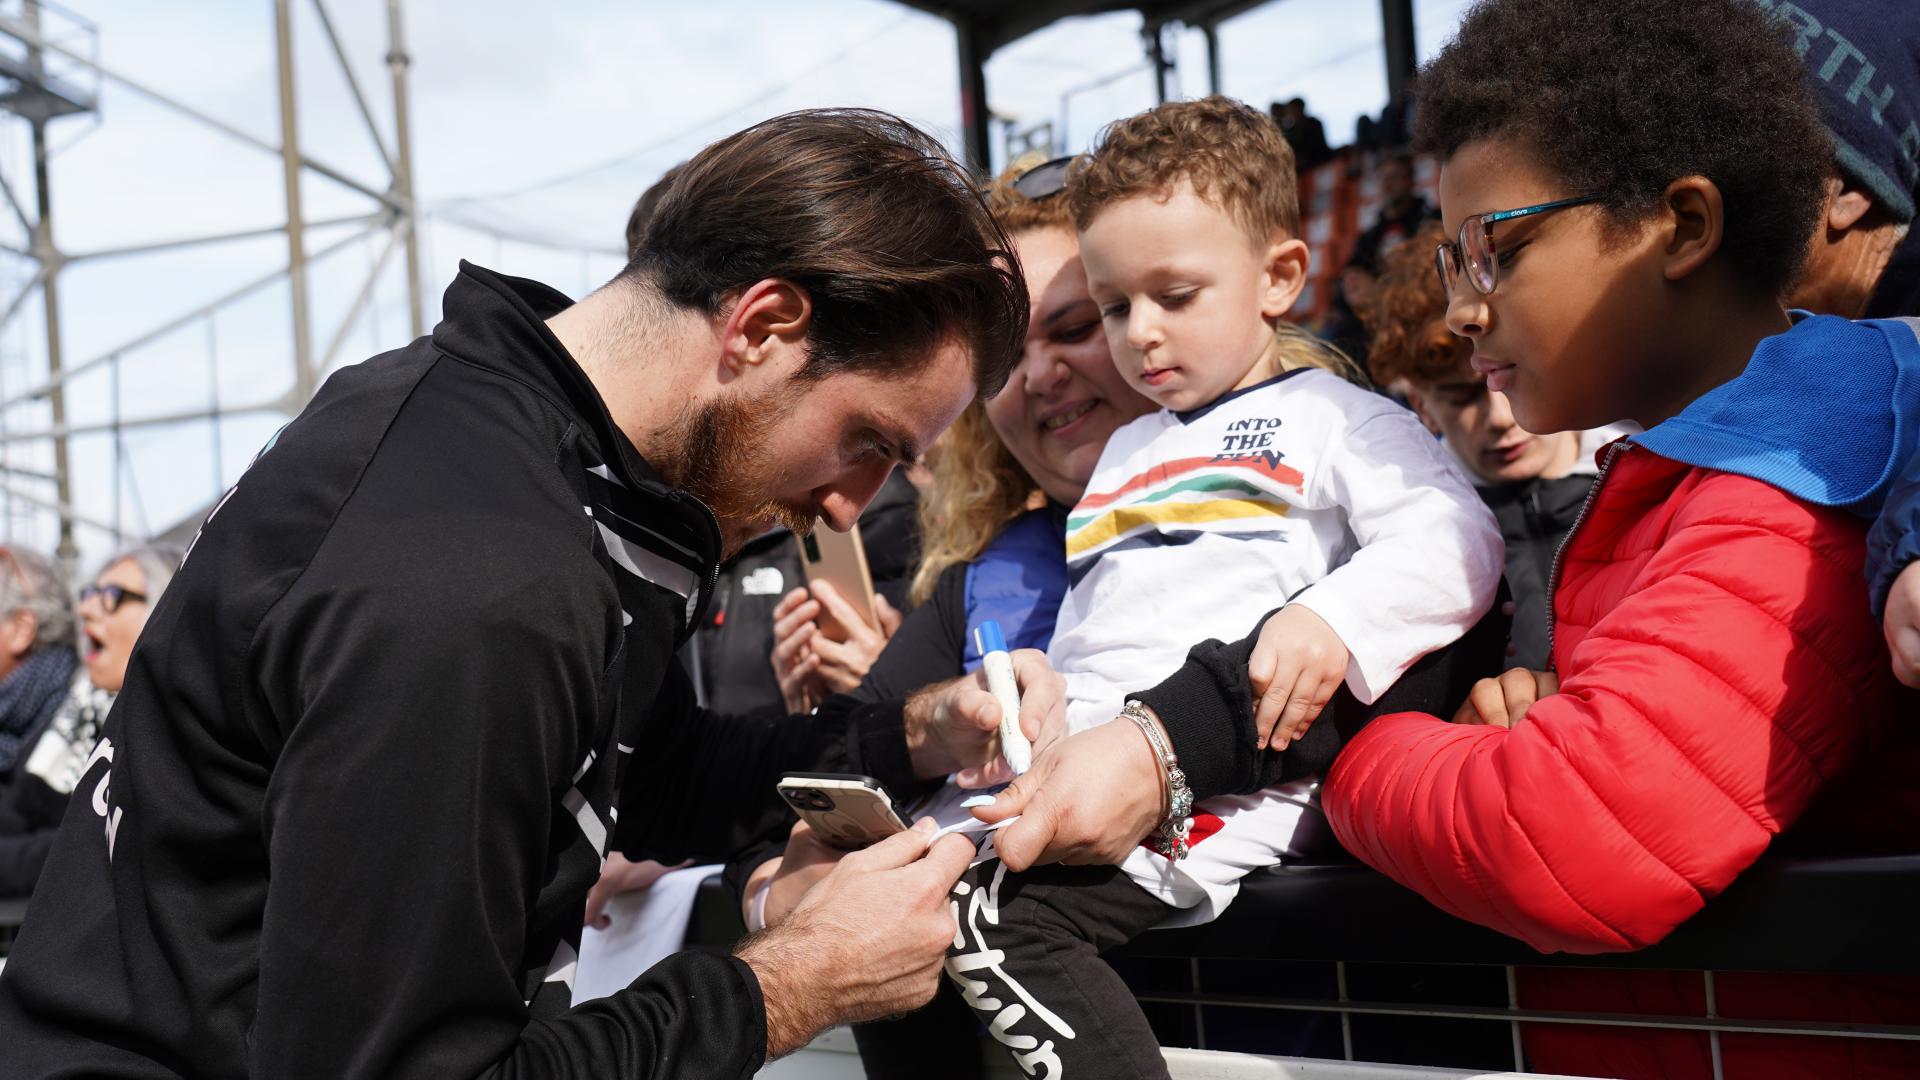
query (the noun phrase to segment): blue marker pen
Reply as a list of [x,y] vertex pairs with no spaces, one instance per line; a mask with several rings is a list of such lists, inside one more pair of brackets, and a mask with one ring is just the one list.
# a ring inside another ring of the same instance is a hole
[[988,619],[974,628],[975,645],[982,657],[982,667],[986,675],[989,689],[1001,707],[1000,740],[1003,753],[1016,775],[1024,774],[1031,766],[1032,746],[1019,727],[1020,702],[1012,662],[1001,628],[997,622]]

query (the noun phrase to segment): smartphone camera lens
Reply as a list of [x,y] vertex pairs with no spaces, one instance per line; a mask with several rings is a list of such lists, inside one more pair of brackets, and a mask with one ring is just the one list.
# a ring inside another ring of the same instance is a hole
[[835,805],[831,798],[818,789],[805,789],[803,794],[806,804],[813,809],[825,812],[834,810]]

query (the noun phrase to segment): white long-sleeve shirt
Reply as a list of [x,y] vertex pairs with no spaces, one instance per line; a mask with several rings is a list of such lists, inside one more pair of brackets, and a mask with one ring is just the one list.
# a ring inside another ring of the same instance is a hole
[[1264,614],[1292,598],[1328,622],[1351,653],[1347,684],[1363,702],[1372,702],[1421,656],[1458,638],[1489,608],[1500,578],[1504,552],[1495,521],[1449,453],[1407,409],[1323,371],[1301,368],[1184,413],[1161,410],[1116,429],[1068,523],[1067,548],[1071,587],[1062,605],[1049,657],[1068,682],[1069,699],[1108,705],[1173,673],[1198,641],[1245,637]]
[[[1076,731],[1112,720],[1125,697],[1171,676],[1198,642],[1245,638],[1265,613],[1293,599],[1326,620],[1350,652],[1346,684],[1363,702],[1372,702],[1418,659],[1462,636],[1491,606],[1504,565],[1503,544],[1493,517],[1447,450],[1400,405],[1318,369],[1289,372],[1184,413],[1161,410],[1115,430],[1066,526],[1070,585],[1048,656],[1067,682],[1069,723]],[[1206,801],[1191,858],[1177,864],[1140,850],[1124,866],[1136,881],[1187,912],[1179,922],[1209,919],[1233,897],[1240,875],[1283,856],[1311,789],[1310,785]]]

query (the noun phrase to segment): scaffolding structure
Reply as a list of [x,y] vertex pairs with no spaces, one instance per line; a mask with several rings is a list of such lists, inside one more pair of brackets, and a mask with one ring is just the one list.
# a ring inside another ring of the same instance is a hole
[[[129,529],[121,516],[126,431],[204,421],[213,426],[216,497],[221,478],[219,421],[248,413],[293,416],[308,402],[372,301],[379,281],[397,252],[403,259],[410,332],[417,337],[423,329],[419,242],[413,186],[406,41],[401,0],[385,0],[392,107],[391,131],[379,124],[324,0],[273,0],[280,132],[278,142],[259,137],[100,62],[96,26],[45,0],[0,0],[0,109],[30,128],[35,190],[30,208],[0,174],[0,196],[28,239],[24,248],[0,243],[0,250],[27,261],[32,272],[0,305],[2,332],[37,293],[44,313],[45,375],[24,387],[0,387],[0,498],[5,499],[7,532],[14,530],[16,502],[58,516],[58,556],[71,573],[79,553],[73,536],[77,524],[104,531],[118,544],[148,538],[146,526]],[[186,236],[120,247],[72,253],[56,244],[48,132],[58,121],[97,114],[101,87],[109,83],[235,141],[281,159],[286,221],[266,228]],[[60,297],[61,272],[77,263],[224,244],[284,234],[286,264],[166,319],[96,356],[71,364],[64,355]],[[382,180],[371,183],[317,159],[301,147],[294,65],[294,4],[307,2],[385,169]],[[214,320],[220,311],[283,281],[289,286],[293,384],[285,393],[233,403],[220,402]],[[205,407],[123,417],[119,373],[132,352],[197,323],[205,323],[214,372],[212,399]],[[381,248],[343,316],[320,344],[312,326],[309,273],[315,263],[366,239]],[[84,515],[76,506],[69,442],[78,435],[111,434],[114,458],[113,513],[106,519]],[[370,199],[366,213],[311,221],[303,211],[302,179],[312,174]],[[69,423],[67,393],[73,380],[105,369],[114,388],[110,418],[101,422]],[[7,422],[16,412],[44,403],[47,422],[18,430]],[[354,231],[315,250],[307,243],[311,231],[345,226]],[[51,470],[41,464],[47,455],[25,452],[51,445]],[[197,526],[195,514],[175,528]]]

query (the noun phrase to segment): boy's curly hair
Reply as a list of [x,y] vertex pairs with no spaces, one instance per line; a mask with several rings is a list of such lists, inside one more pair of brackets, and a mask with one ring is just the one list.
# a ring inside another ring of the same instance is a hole
[[1439,285],[1434,268],[1434,249],[1445,237],[1441,226],[1433,221],[1381,258],[1381,273],[1372,294],[1359,313],[1369,334],[1368,369],[1375,383],[1386,386],[1399,379],[1430,383],[1459,375],[1465,368],[1472,349],[1469,342],[1452,334],[1445,324],[1447,300]]
[[1230,215],[1262,244],[1276,228],[1291,237],[1299,234],[1300,217],[1294,154],[1277,126],[1267,115],[1232,98],[1216,95],[1198,100],[1166,103],[1108,125],[1098,136],[1095,148],[1072,164],[1066,195],[1075,227],[1084,230],[1102,207],[1131,196],[1167,194],[1182,178],[1189,180],[1196,194]]
[[1703,175],[1720,189],[1726,210],[1722,251],[1733,271],[1753,289],[1783,295],[1800,272],[1819,214],[1835,152],[1785,27],[1752,0],[1481,0],[1466,15],[1455,38],[1419,74],[1415,145],[1446,160],[1468,143],[1488,137],[1519,141],[1564,181],[1569,195],[1600,194],[1611,222],[1627,225],[1653,213],[1672,180]]

